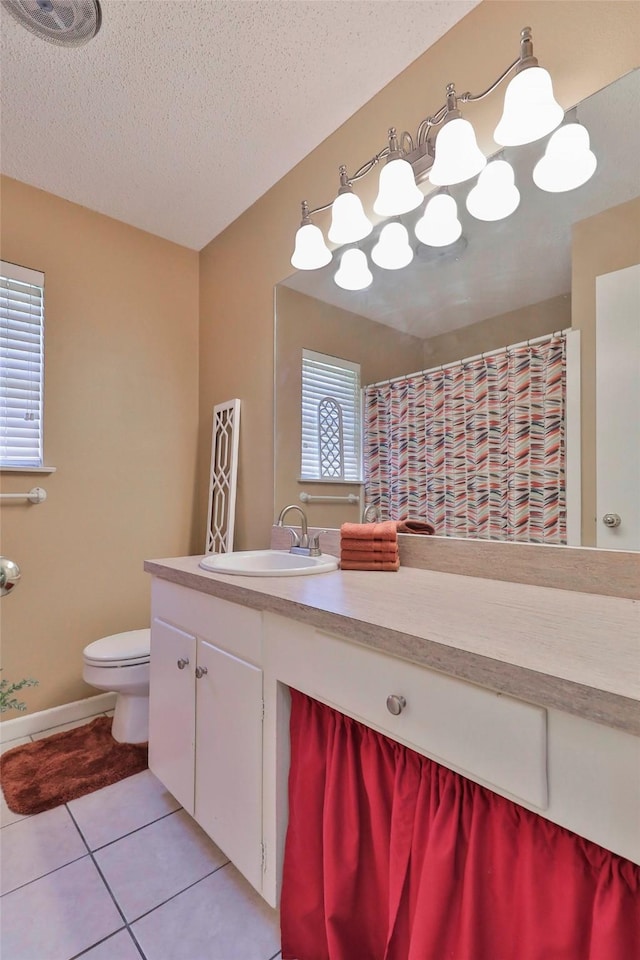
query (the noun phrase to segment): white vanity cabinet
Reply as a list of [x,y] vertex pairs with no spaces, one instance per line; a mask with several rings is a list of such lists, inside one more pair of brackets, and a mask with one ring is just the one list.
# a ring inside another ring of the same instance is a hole
[[167,582],[154,580],[152,590],[149,767],[258,891],[262,885],[262,724],[263,702],[261,613]]

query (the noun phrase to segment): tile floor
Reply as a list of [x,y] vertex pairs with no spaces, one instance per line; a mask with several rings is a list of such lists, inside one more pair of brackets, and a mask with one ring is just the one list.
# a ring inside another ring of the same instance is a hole
[[[184,960],[275,960],[280,957],[278,914],[267,905],[149,770],[47,812],[25,818],[10,812],[2,797],[0,844],[0,954],[3,960]],[[2,744],[2,750],[87,722],[87,719]]]

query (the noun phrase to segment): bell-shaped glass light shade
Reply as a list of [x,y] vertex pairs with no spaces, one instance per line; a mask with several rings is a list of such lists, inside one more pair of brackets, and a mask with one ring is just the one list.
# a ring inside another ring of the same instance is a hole
[[435,160],[428,177],[431,183],[438,186],[448,186],[463,182],[476,176],[486,166],[486,159],[478,147],[471,122],[459,117],[446,122],[436,137],[435,146]]
[[374,210],[376,214],[384,217],[401,215],[417,208],[424,201],[424,196],[417,186],[411,164],[402,158],[398,158],[387,162],[380,172],[378,194],[374,203]]
[[563,120],[564,111],[554,98],[551,78],[547,70],[536,65],[523,70],[515,75],[508,85],[505,95],[503,114],[494,132],[494,138],[497,143],[504,146],[515,146],[530,143],[545,136],[556,128]]
[[332,220],[328,235],[330,241],[340,245],[357,242],[370,234],[373,228],[372,224],[366,216],[360,199],[353,192],[345,192],[337,196],[332,205]]
[[437,247],[446,246],[456,241],[461,236],[462,226],[457,216],[457,206],[454,198],[446,194],[436,194],[427,204],[423,215],[415,225],[415,234],[419,241],[427,245]]
[[516,210],[520,201],[520,194],[515,184],[514,171],[510,164],[503,160],[497,160],[488,164],[479,176],[477,184],[470,192],[465,203],[469,213],[477,219],[484,221],[496,221],[506,218]]
[[371,251],[371,259],[381,268],[391,270],[401,269],[406,266],[412,261],[414,254],[409,242],[409,236],[405,227],[399,223],[388,223],[382,230],[378,241]]
[[334,277],[336,284],[344,289],[354,291],[364,289],[370,285],[373,279],[372,273],[369,269],[365,253],[357,249],[348,249],[342,255],[339,268]]
[[586,183],[596,170],[597,162],[595,154],[591,151],[589,135],[585,127],[578,123],[570,123],[561,127],[553,134],[548,143],[544,155],[535,166],[533,172],[533,179],[536,185],[544,191],[556,193],[572,190]]
[[331,261],[332,255],[325,243],[322,231],[315,224],[308,223],[301,226],[296,233],[295,246],[291,261],[292,267],[302,270],[313,270],[324,266]]

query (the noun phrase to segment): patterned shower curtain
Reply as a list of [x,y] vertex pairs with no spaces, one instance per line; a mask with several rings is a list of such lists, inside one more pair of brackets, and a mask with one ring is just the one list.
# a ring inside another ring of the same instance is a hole
[[546,543],[566,543],[565,447],[566,337],[555,334],[541,342],[508,348],[501,352],[364,388],[364,463],[366,503],[378,506],[383,517],[426,519],[433,524],[437,535]]

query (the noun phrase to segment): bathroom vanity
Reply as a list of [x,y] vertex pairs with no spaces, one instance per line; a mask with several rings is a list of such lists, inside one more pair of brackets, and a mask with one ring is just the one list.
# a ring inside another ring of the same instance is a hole
[[199,569],[197,557],[148,561],[144,567],[152,576],[152,635],[149,762],[152,770],[271,905],[278,903],[287,810],[288,736],[288,687],[293,687],[537,813],[637,863],[640,859],[640,610],[639,601],[404,567],[393,575],[338,571],[311,577],[271,578],[220,575]]

